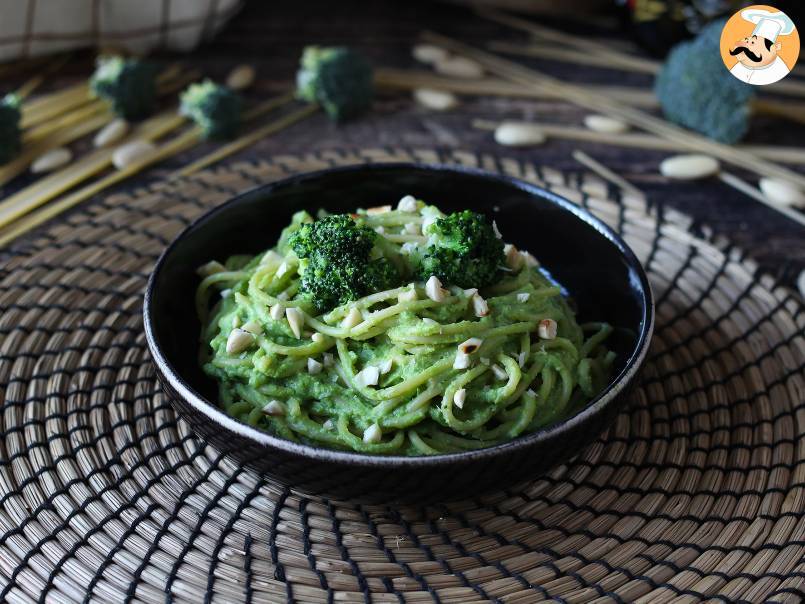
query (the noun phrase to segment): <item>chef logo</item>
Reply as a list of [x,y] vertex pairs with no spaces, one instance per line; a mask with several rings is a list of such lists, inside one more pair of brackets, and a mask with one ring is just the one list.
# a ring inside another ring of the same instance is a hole
[[741,81],[754,85],[767,85],[779,81],[789,73],[797,61],[800,44],[798,32],[792,20],[784,13],[773,7],[764,5],[753,5],[736,13],[727,21],[721,35],[720,46],[722,59],[732,75]]

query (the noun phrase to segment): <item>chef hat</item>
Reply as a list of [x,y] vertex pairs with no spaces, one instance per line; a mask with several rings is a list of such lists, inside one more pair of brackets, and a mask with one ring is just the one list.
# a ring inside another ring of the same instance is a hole
[[782,12],[773,12],[763,9],[747,9],[741,12],[742,18],[752,23],[756,24],[752,35],[756,35],[767,39],[774,42],[779,35],[787,35],[793,32],[794,25],[790,18]]

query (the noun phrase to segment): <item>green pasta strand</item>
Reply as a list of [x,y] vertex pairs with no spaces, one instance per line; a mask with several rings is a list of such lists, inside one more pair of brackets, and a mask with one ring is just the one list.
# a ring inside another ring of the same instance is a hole
[[[200,358],[204,372],[218,383],[221,408],[237,419],[282,438],[322,447],[380,455],[431,455],[472,450],[504,442],[557,422],[590,401],[608,383],[616,356],[603,346],[613,329],[603,322],[579,325],[560,287],[527,262],[499,272],[499,280],[477,292],[445,284],[442,296],[434,296],[424,282],[415,280],[410,256],[429,241],[420,229],[435,214],[418,201],[418,211],[356,212],[355,220],[378,231],[374,254],[387,258],[404,281],[401,285],[319,312],[300,291],[304,265],[285,242],[255,257],[234,256],[222,264],[208,263],[196,293],[196,306],[202,326]],[[488,312],[479,311],[477,296],[487,303]],[[464,345],[478,343],[468,354],[464,357]],[[295,221],[290,232],[311,218]]]

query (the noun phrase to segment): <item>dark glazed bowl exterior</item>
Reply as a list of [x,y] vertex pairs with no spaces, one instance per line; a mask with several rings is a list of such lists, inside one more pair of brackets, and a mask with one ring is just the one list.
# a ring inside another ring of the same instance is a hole
[[[651,290],[639,261],[618,235],[583,209],[539,187],[511,178],[463,168],[410,164],[375,164],[352,166],[296,176],[251,190],[212,210],[187,228],[162,254],[146,287],[144,321],[147,340],[160,380],[178,412],[204,440],[271,479],[309,494],[376,503],[419,503],[457,499],[533,477],[575,454],[604,430],[614,418],[646,354],[653,327],[654,314]],[[580,321],[604,320],[616,327],[608,345],[619,355],[611,384],[583,409],[548,428],[487,449],[428,457],[372,456],[303,445],[280,439],[230,417],[215,405],[216,388],[197,366],[197,345],[200,326],[194,310],[194,292],[199,280],[193,269],[212,259],[222,259],[236,253],[256,253],[273,245],[294,212],[302,209],[340,212],[394,202],[407,193],[451,211],[468,208],[494,217],[506,240],[532,252],[577,303]]]

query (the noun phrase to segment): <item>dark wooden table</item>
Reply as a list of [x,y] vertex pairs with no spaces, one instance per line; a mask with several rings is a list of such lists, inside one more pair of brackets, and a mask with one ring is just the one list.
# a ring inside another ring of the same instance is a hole
[[[279,153],[297,153],[334,148],[391,147],[465,149],[525,158],[563,170],[578,171],[582,168],[571,157],[572,150],[579,147],[644,190],[652,201],[678,208],[727,238],[757,260],[761,268],[792,286],[805,266],[805,229],[773,211],[718,182],[671,183],[658,175],[657,166],[667,153],[567,141],[553,140],[543,146],[522,150],[498,147],[489,133],[471,128],[472,119],[528,118],[578,126],[587,111],[562,102],[492,98],[465,98],[458,109],[445,113],[434,113],[416,107],[405,93],[392,97],[384,96],[376,102],[372,114],[355,122],[336,127],[319,114],[240,153],[238,158],[257,158]],[[260,81],[248,96],[261,99],[290,86],[302,47],[308,44],[348,44],[365,52],[377,66],[417,67],[410,55],[410,47],[424,28],[451,35],[479,46],[491,39],[526,40],[526,35],[480,19],[462,7],[434,2],[360,2],[348,1],[260,2],[252,0],[212,43],[180,59],[189,65],[196,65],[213,78],[224,78],[233,65],[249,62],[257,67]],[[650,87],[651,77],[602,68],[571,66],[555,61],[517,59],[567,81]],[[782,121],[759,118],[754,121],[746,142],[800,146],[805,140],[805,126]],[[624,34],[616,29],[548,19],[541,22],[573,32],[624,41]],[[128,188],[162,175],[212,148],[201,147],[163,164],[126,184]],[[79,61],[72,64],[48,85],[55,88],[86,75],[88,66]]]

